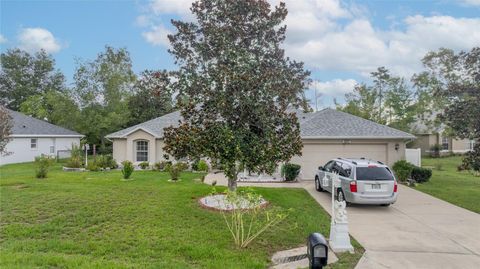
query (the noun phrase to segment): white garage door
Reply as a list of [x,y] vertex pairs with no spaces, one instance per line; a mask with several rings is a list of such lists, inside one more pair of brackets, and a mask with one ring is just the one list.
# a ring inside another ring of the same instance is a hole
[[358,158],[363,157],[384,162],[387,162],[387,144],[304,144],[302,157],[295,157],[290,161],[301,165],[301,179],[314,179],[314,174],[318,167],[326,164],[329,160],[340,157],[347,158]]

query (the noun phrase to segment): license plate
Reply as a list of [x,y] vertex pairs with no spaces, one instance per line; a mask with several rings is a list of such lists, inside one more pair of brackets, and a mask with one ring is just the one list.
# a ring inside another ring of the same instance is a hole
[[372,184],[371,187],[373,190],[380,190],[381,188],[381,184]]

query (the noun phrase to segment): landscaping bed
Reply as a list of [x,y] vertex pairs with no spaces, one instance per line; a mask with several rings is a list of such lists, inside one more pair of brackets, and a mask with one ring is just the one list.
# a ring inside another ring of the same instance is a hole
[[[255,188],[271,205],[294,209],[287,218],[277,226],[266,232],[246,248],[240,249],[234,246],[232,239],[219,212],[204,209],[198,203],[198,199],[212,193],[212,187],[195,180],[202,175],[191,173],[182,173],[178,184],[168,183],[169,173],[153,171],[134,171],[130,181],[122,181],[121,171],[87,172],[63,172],[60,164],[56,164],[49,173],[47,179],[36,180],[33,163],[1,166],[0,192],[1,220],[0,243],[2,255],[0,267],[7,268],[57,267],[62,268],[260,268],[267,268],[274,252],[304,245],[309,233],[319,231],[328,236],[330,221],[328,214],[302,189],[283,189]],[[354,268],[364,250],[353,240],[357,254],[342,254],[332,268]],[[225,191],[223,187],[216,187],[216,191]]]

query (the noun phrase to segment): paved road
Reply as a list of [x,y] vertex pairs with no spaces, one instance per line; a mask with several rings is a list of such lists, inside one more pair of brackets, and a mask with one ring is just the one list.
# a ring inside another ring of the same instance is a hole
[[[367,251],[357,265],[356,269],[397,268],[401,269],[410,268],[419,268],[423,269],[436,268],[480,268],[480,215],[407,187],[399,185],[398,201],[390,207],[370,206],[351,206],[347,208],[350,233]],[[313,182],[304,182],[298,183],[270,183],[250,184],[240,183],[239,186],[250,185],[268,187],[304,187],[325,210],[330,213],[331,206],[329,193],[324,192],[320,193],[315,190]],[[217,184],[222,185],[227,183],[216,174]],[[206,177],[207,184],[210,177]]]

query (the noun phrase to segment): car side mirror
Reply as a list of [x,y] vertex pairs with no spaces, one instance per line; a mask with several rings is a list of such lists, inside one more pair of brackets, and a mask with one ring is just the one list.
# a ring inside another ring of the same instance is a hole
[[324,171],[324,170],[323,166],[319,166],[318,169],[319,170]]

